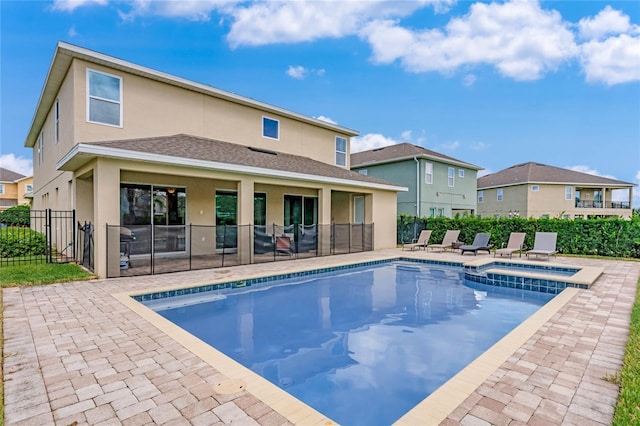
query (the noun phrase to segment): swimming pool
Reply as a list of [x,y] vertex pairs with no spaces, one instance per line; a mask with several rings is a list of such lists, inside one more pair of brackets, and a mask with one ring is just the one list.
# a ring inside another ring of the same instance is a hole
[[243,282],[197,291],[182,289],[170,294],[138,298],[160,314],[269,380],[341,424],[391,424],[549,300],[554,295],[509,288],[496,287],[465,281],[460,267],[431,266],[399,261],[304,275],[278,280],[266,279],[243,288]]

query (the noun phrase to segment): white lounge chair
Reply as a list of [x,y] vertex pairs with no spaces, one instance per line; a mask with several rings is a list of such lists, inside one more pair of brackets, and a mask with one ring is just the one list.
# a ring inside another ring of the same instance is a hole
[[520,257],[522,256],[522,252],[524,248],[524,241],[527,233],[522,233],[512,232],[509,237],[509,239],[506,247],[498,249],[494,252],[494,258],[497,255],[504,256],[508,255],[510,259],[515,251],[520,252]]
[[404,243],[402,250],[408,249],[413,250],[417,248],[421,248],[425,249],[431,236],[432,230],[422,230],[418,238],[415,242],[409,243]]
[[438,248],[441,252],[452,248],[452,244],[457,241],[457,239],[460,233],[460,230],[447,230],[441,244],[431,244],[427,245],[427,249],[431,248],[432,250]]
[[551,256],[556,256],[557,252],[556,247],[557,233],[553,232],[536,232],[535,237],[534,246],[532,250],[527,251],[526,255],[529,257],[529,255],[536,255],[536,259],[539,256],[547,256],[547,260]]

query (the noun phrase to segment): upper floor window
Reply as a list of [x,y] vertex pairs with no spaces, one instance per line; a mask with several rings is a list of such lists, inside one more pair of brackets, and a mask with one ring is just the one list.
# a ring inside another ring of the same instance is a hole
[[30,184],[26,184],[25,187],[25,191],[28,192],[33,192],[33,185]]
[[88,94],[87,111],[87,118],[89,122],[111,125],[121,127],[122,125],[122,78],[91,70],[87,70],[87,90]]
[[573,198],[573,187],[571,186],[565,186],[565,200],[572,200]]
[[262,133],[263,137],[271,138],[278,140],[279,138],[279,120],[274,119],[263,116],[263,128]]
[[464,178],[465,174],[465,170],[463,169],[459,169],[458,172],[458,177],[463,178]]
[[539,185],[532,185],[531,188],[531,190],[535,192],[539,191]]
[[497,191],[497,201],[503,201],[503,188],[498,188]]
[[362,169],[357,172],[361,175],[367,176],[368,174],[368,170],[366,169]]
[[433,182],[433,164],[431,163],[425,163],[425,183],[428,184],[432,184]]
[[346,166],[347,144],[346,138],[336,136],[335,140],[336,160],[336,165],[341,166]]
[[484,201],[484,192],[482,191],[478,191],[478,203],[483,203]]
[[41,131],[39,136],[38,139],[37,144],[38,164],[42,164],[43,160],[43,154],[44,156],[43,149],[43,131]]
[[448,170],[448,186],[450,187],[454,187],[455,172],[455,168],[451,167],[449,167]]
[[4,194],[4,184],[0,184],[0,194]]
[[54,105],[55,123],[55,143],[57,144],[59,141],[59,134],[60,114],[59,103],[59,99],[56,99],[55,106]]

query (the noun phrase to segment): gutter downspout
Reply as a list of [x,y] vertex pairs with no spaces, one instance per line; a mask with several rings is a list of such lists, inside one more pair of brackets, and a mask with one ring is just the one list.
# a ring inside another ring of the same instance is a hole
[[420,164],[418,159],[414,156],[413,158],[416,163],[416,217],[419,218],[420,216]]

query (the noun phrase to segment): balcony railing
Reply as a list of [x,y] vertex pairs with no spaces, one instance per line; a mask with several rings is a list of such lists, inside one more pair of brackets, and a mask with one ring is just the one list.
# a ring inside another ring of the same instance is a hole
[[575,205],[576,208],[596,208],[619,209],[630,209],[630,201],[609,201],[605,202],[597,201],[577,201]]

